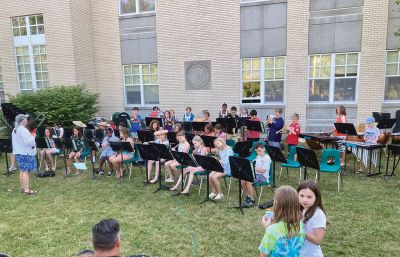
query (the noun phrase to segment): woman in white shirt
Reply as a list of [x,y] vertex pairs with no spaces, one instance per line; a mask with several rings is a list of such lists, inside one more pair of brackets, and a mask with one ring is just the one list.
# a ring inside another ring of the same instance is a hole
[[12,138],[13,154],[15,154],[16,160],[18,164],[20,171],[20,180],[21,192],[27,195],[31,195],[37,193],[29,188],[29,172],[32,172],[36,170],[36,158],[35,160],[36,151],[35,138],[31,134],[27,128],[28,122],[28,115],[18,114],[15,119],[15,127],[12,133]]

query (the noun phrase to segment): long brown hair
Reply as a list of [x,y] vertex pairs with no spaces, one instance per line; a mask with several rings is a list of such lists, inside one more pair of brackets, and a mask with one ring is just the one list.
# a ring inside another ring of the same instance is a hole
[[127,128],[124,127],[119,130],[121,138],[122,138],[122,134],[124,134],[128,139],[129,137],[129,132]]
[[54,129],[51,127],[49,126],[44,129],[49,131],[49,138],[53,138],[54,133]]
[[338,105],[337,108],[339,108],[339,113],[338,113],[336,108],[336,113],[339,115],[347,115],[346,111],[346,107],[345,109],[344,105]]
[[[314,193],[315,197],[315,201],[313,205],[308,209],[304,215],[303,219],[304,223],[305,223],[312,218],[315,212],[318,207],[326,214],[325,210],[322,203],[322,198],[320,190],[318,184],[311,180],[305,180],[298,186],[297,191],[299,194],[299,191],[305,189],[309,189]],[[300,208],[303,212],[304,208],[305,207],[301,206],[300,207]]]
[[282,221],[286,224],[288,232],[288,237],[290,238],[296,235],[300,232],[301,216],[300,205],[298,199],[298,195],[296,191],[293,187],[289,186],[281,186],[275,191],[274,196],[274,223],[278,223],[278,222]]
[[149,125],[149,129],[152,130],[153,130],[153,124],[156,123],[157,125],[157,129],[153,131],[157,131],[160,130],[160,124],[158,120],[152,120]]

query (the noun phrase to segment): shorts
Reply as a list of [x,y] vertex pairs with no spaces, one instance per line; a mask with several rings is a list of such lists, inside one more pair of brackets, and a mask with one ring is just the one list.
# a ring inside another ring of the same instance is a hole
[[254,182],[263,183],[268,181],[268,180],[264,175],[260,174],[256,174],[256,178],[255,178]]
[[16,154],[15,157],[19,167],[21,173],[22,172],[31,172],[36,171],[37,168],[35,155],[26,155]]
[[342,137],[342,139],[337,141],[336,142],[338,149],[341,152],[345,152],[346,150],[346,142],[345,138]]
[[270,146],[276,147],[280,148],[281,147],[280,142],[269,141],[268,144]]

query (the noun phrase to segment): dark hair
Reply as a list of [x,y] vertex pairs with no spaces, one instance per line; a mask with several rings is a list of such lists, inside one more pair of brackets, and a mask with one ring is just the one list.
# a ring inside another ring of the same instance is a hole
[[95,256],[94,253],[95,255],[94,251],[90,250],[82,250],[82,251],[78,253],[77,257],[84,257]]
[[181,137],[185,137],[185,133],[182,131],[180,131],[176,133],[176,138]]
[[250,116],[254,116],[252,115],[257,116],[257,111],[255,110],[251,110],[250,112]]
[[126,123],[122,121],[120,123],[119,121],[119,126],[124,127],[126,127]]
[[[81,128],[77,126],[76,125],[73,129],[73,130],[77,130],[78,132],[78,137],[81,138],[82,136]],[[72,132],[72,138],[74,136]]]
[[204,115],[210,116],[210,112],[206,111],[205,113],[204,111]]
[[108,128],[106,128],[106,132],[114,133],[112,132],[114,132],[112,128],[110,127]]
[[279,112],[277,113],[282,114],[282,109],[281,108],[277,108],[276,107],[275,112]]
[[297,113],[295,113],[291,116],[297,119],[299,119],[299,114]]
[[223,102],[222,107],[226,107],[227,109],[227,105],[228,104],[224,103]]
[[[315,201],[314,205],[309,208],[304,215],[303,220],[305,224],[309,219],[311,219],[315,212],[318,206],[326,215],[326,213],[323,207],[321,193],[318,184],[311,180],[305,180],[298,186],[297,191],[298,192],[304,189],[309,189],[314,193],[316,198]],[[300,207],[303,212],[304,207],[300,205]]]
[[158,106],[154,106],[153,109],[153,111],[158,110]]
[[129,130],[125,127],[121,128],[119,131],[120,133],[120,137],[122,133],[126,135],[128,138],[129,136]]
[[206,124],[204,128],[211,132],[214,132],[214,126],[213,128],[212,124],[207,124],[207,126]]
[[339,115],[347,115],[346,110],[346,108],[342,105],[338,105],[337,108],[339,108],[339,112],[338,114],[337,110],[336,108],[336,113]]
[[48,130],[50,135],[49,136],[51,139],[53,137],[54,133],[54,129],[51,127],[49,126],[44,129],[47,130]]
[[139,108],[137,107],[133,107],[132,111],[133,110],[135,110],[139,111]]
[[149,125],[149,129],[152,130],[153,130],[153,124],[156,123],[157,124],[157,128],[156,131],[160,129],[160,122],[157,120],[152,120]]
[[114,248],[117,238],[118,240],[120,230],[120,226],[118,221],[114,219],[105,219],[96,224],[92,227],[92,239],[93,245],[95,249],[106,250],[110,250]]
[[189,105],[187,108],[186,106],[186,110],[188,110],[192,111],[192,109]]
[[233,111],[237,111],[237,108],[234,106],[232,106],[230,110]]
[[54,125],[57,126],[61,126],[62,124],[60,120],[55,120]]
[[222,125],[220,124],[216,124],[215,127],[215,129],[220,130],[222,130]]
[[262,143],[257,143],[254,148],[255,149],[256,149],[260,148],[265,149],[265,145]]

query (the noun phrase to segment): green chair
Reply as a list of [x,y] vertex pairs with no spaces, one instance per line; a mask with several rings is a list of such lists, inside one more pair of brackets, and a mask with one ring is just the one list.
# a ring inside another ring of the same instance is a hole
[[[271,161],[269,173],[269,177],[268,181],[262,182],[253,182],[253,184],[252,185],[257,189],[257,187],[261,187],[260,193],[258,199],[258,203],[257,205],[261,204],[260,203],[261,198],[263,189],[264,187],[268,187],[271,191],[273,195],[274,192],[272,186],[272,179],[274,174],[273,173],[274,171],[273,164]],[[255,173],[254,176],[255,178]],[[256,191],[257,194],[257,190]]]
[[236,142],[235,140],[231,139],[227,139],[226,142],[226,144],[232,148],[233,149],[234,149]]
[[291,168],[299,168],[299,184],[301,181],[301,164],[297,161],[295,160],[296,150],[297,146],[295,147],[291,147],[290,152],[289,150],[288,156],[287,163],[282,163],[278,180],[278,184],[280,181],[281,176],[282,172],[284,166],[285,167],[287,172],[287,176],[289,179],[289,173],[288,169]]
[[127,167],[129,163],[129,179],[130,181],[133,165],[133,163],[136,163],[139,167],[141,171],[142,175],[143,173],[143,171],[141,166],[138,162],[139,156],[139,152],[136,144],[134,144],[134,154],[132,158],[133,159],[124,160],[123,162]]
[[[318,184],[320,180],[320,172],[333,173],[337,173],[338,177],[338,181],[337,179],[338,184],[337,186],[338,192],[340,191],[340,187],[341,183],[343,186],[343,181],[340,170],[340,151],[336,149],[331,148],[327,148],[322,151],[322,154],[320,164],[320,169],[321,170],[317,171],[316,178],[316,182],[318,179]],[[331,162],[331,166],[329,163],[328,165],[328,159],[333,159],[333,162]]]

